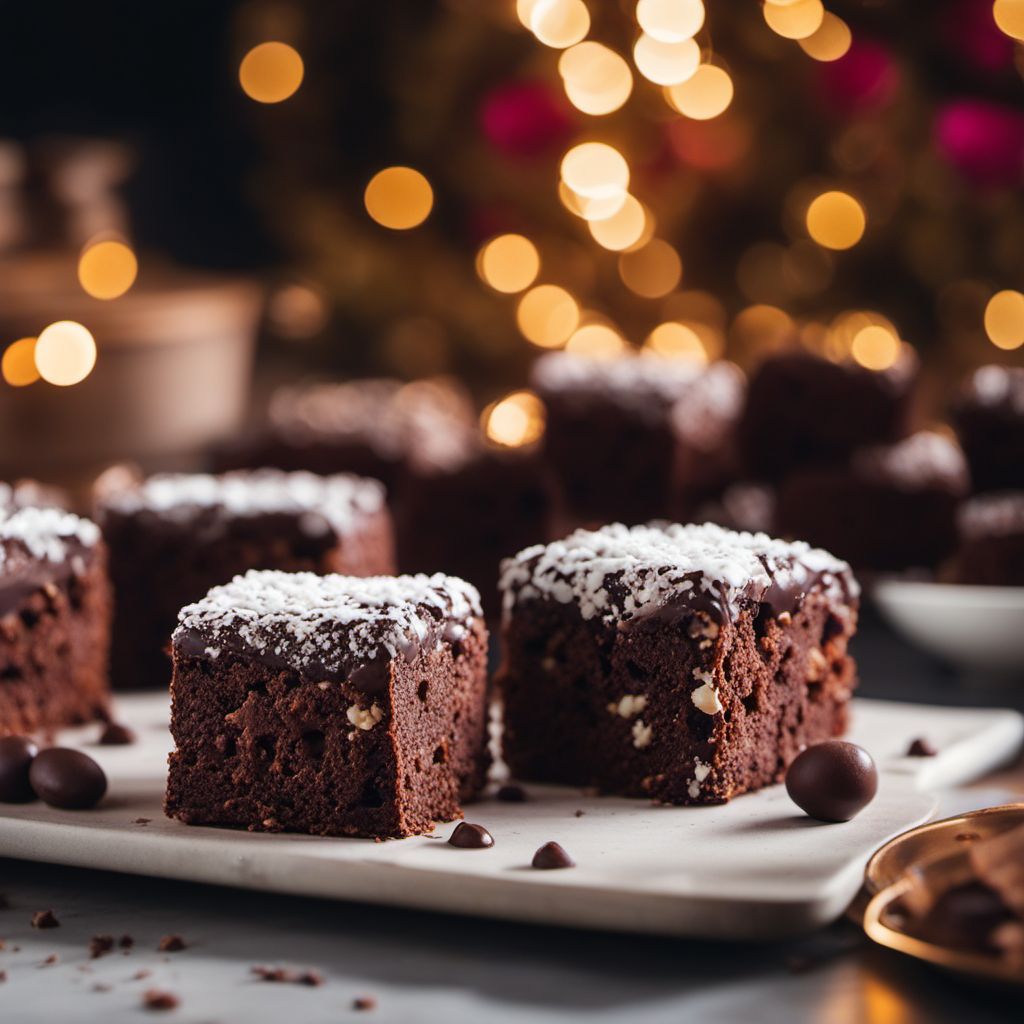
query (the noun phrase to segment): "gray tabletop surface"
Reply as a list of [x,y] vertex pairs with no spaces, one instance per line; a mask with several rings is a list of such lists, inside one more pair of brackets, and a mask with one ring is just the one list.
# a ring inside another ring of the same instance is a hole
[[[0,890],[8,905],[0,911],[0,1023],[163,1020],[201,1024],[363,1020],[377,1022],[447,1021],[548,1022],[586,1019],[637,1022],[814,1022],[877,1021],[881,1024],[1021,1020],[1022,996],[967,984],[873,946],[846,920],[799,940],[757,946],[584,932],[261,894],[0,859]],[[1024,707],[1024,688],[1003,683],[975,687],[926,662],[869,622],[859,652],[866,696]],[[1019,764],[977,786],[943,795],[943,813],[992,804],[1024,791],[1024,770]],[[323,984],[260,981],[251,969],[261,966],[316,971]],[[131,935],[132,948],[90,958],[91,937]],[[176,1010],[144,1010],[144,995],[151,990],[173,993],[180,1002]],[[31,927],[33,912],[53,908],[61,926],[44,930]],[[163,954],[156,949],[163,935],[181,935],[188,948]],[[361,996],[376,1002],[372,1009],[355,1008]]]

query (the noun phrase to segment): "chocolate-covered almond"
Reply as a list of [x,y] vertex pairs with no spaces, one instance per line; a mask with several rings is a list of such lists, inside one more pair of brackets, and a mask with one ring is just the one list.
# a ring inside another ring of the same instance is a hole
[[92,808],[101,800],[107,790],[107,779],[100,765],[85,753],[69,748],[54,747],[41,751],[32,762],[29,775],[30,784],[37,795],[50,806],[75,810]]
[[29,770],[33,760],[38,753],[38,746],[28,737],[16,735],[0,738],[0,802],[9,803],[24,803],[32,800],[36,797],[29,783]]
[[869,804],[876,794],[878,782],[877,769],[869,753],[857,744],[839,740],[830,740],[806,748],[793,760],[786,774],[785,784],[791,798],[809,816],[825,822],[847,822]]

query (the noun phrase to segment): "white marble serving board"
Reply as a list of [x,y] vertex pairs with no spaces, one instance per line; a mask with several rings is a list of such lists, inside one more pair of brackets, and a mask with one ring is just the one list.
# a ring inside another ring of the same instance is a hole
[[[164,818],[161,808],[169,737],[165,696],[124,696],[119,701],[119,717],[139,731],[139,742],[129,747],[101,747],[95,744],[96,728],[68,731],[59,740],[85,748],[107,771],[111,787],[101,807],[89,812],[62,811],[39,805],[0,805],[0,856],[310,896],[589,928],[721,938],[767,938],[811,930],[839,916],[859,888],[864,864],[875,849],[891,837],[930,818],[936,803],[929,790],[969,781],[1009,760],[1021,747],[1024,719],[1014,711],[943,708],[865,700],[854,701],[852,739],[869,748],[880,768],[880,791],[871,805],[850,823],[824,825],[802,816],[779,785],[720,806],[687,808],[653,806],[646,801],[586,796],[573,789],[528,785],[530,801],[516,805],[487,798],[468,807],[467,819],[487,826],[497,841],[489,850],[460,850],[443,842],[455,825],[439,825],[434,836],[384,842],[245,832],[188,826]],[[574,869],[536,872],[529,867],[533,852],[548,839],[560,842],[578,862]],[[940,751],[935,758],[904,758],[909,740],[926,736]]]

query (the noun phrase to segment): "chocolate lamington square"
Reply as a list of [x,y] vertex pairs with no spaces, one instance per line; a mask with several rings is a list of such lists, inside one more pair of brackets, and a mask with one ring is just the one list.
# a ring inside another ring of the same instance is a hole
[[957,542],[956,513],[969,488],[967,464],[957,442],[933,431],[920,431],[899,442],[858,450],[847,462],[828,467],[809,468],[792,473],[779,485],[776,509],[776,527],[784,536],[796,536],[829,550],[851,563],[858,570],[895,571],[919,567],[933,568],[952,554]]
[[456,381],[441,377],[405,382],[388,377],[336,382],[308,382],[280,387],[271,397],[265,421],[251,435],[220,444],[211,454],[215,471],[269,466],[327,474],[345,472],[381,480],[391,494],[410,461],[425,446],[440,449],[448,446],[459,447],[478,429],[475,412],[469,395]]
[[856,670],[846,646],[856,627],[858,587],[847,565],[822,550],[707,524],[626,527],[616,523],[596,531],[578,530],[563,541],[527,549],[503,565],[505,659],[499,674],[505,709],[504,753],[513,774],[522,779],[595,787],[605,792],[678,804],[717,803],[781,780],[790,761],[804,746],[843,733]]
[[746,405],[738,427],[739,445],[745,472],[755,479],[778,480],[797,468],[840,463],[859,448],[896,441],[909,434],[919,365],[912,347],[903,343],[895,363],[883,370],[871,370],[851,360],[833,361],[805,350],[787,350],[768,356],[751,374]]
[[111,677],[116,688],[165,687],[171,675],[166,650],[181,607],[199,599],[208,589],[252,568],[370,575],[394,572],[392,525],[380,482],[341,474],[329,477],[267,469],[219,475],[163,474],[142,481],[109,479],[103,482],[97,503],[97,515],[110,551],[110,569],[115,595],[115,621]]
[[111,608],[104,547],[96,524],[55,508],[18,507],[12,500],[0,503],[0,735],[30,733],[104,717],[109,699],[107,674]]
[[953,403],[952,419],[969,463],[973,486],[976,491],[1024,490],[1024,367],[1011,367],[992,364],[979,368],[962,387]]
[[462,817],[461,802],[477,793],[486,775],[486,632],[475,588],[459,579],[442,575],[362,578],[252,570],[183,610],[173,638],[172,733],[177,749],[171,754],[166,813],[187,823],[340,836],[401,837],[430,831],[434,822]]
[[723,483],[722,472],[729,469],[733,429],[742,405],[745,383],[741,372],[733,364],[719,363],[707,368],[686,360],[634,354],[611,359],[594,359],[562,352],[545,355],[533,367],[532,384],[545,404],[547,420],[543,444],[545,458],[556,482],[559,521],[573,525],[592,525],[617,520],[634,523],[671,515],[679,507],[692,507]]

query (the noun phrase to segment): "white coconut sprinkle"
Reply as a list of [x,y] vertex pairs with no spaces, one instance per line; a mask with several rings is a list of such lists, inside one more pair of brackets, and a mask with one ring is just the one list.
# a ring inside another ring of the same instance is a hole
[[949,438],[932,431],[920,431],[892,445],[874,446],[854,453],[852,463],[855,470],[867,477],[881,477],[907,492],[937,487],[951,487],[959,491],[966,491],[968,484],[968,472],[966,460],[959,446]]
[[54,563],[62,562],[75,553],[76,548],[96,546],[100,538],[100,531],[94,523],[76,515],[53,508],[26,507],[12,511],[0,508],[0,566],[4,565],[9,556],[9,543],[25,550],[31,557]]

